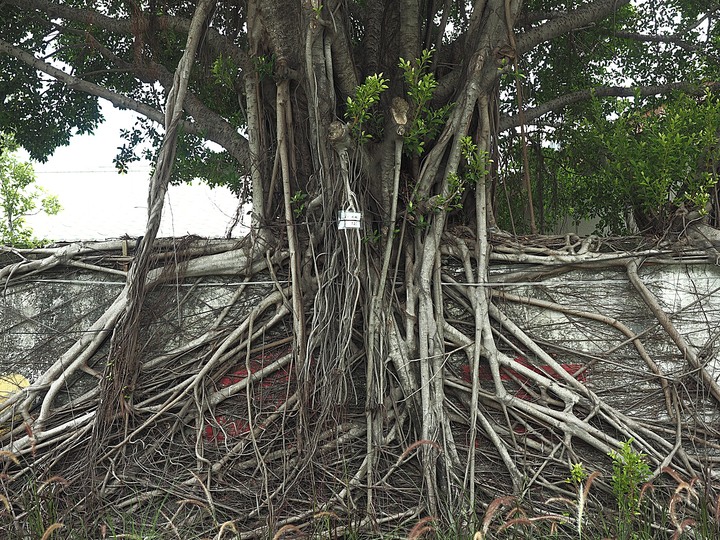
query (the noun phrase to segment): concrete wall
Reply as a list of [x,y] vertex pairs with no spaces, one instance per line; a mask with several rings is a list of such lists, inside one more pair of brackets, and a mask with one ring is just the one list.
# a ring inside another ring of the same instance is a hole
[[[111,303],[123,287],[122,278],[92,271],[64,268],[9,283],[0,299],[0,373],[20,373],[31,381],[73,343]],[[652,420],[665,415],[657,385],[625,336],[606,324],[522,304],[500,301],[499,307],[535,338],[545,343],[562,364],[585,366],[587,385],[621,409]],[[621,270],[578,270],[537,284],[529,283],[496,288],[518,295],[530,296],[573,308],[601,314],[621,321],[641,337],[650,354],[667,376],[675,378],[684,399],[707,421],[718,419],[716,407],[704,404],[702,392],[689,375],[691,369],[644,304]],[[217,277],[161,286],[150,295],[145,312],[147,322],[143,339],[156,353],[189,341],[204,331],[209,321],[232,303],[228,324],[240,317],[274,288],[262,279],[250,285],[240,301],[232,302],[241,280],[230,277]],[[720,269],[710,265],[643,266],[641,274],[686,339],[702,352],[715,377],[720,377],[719,349],[720,345]],[[510,268],[495,266],[493,274],[507,272]],[[107,345],[96,356],[101,363]],[[507,354],[516,355],[508,345]]]
[[[6,287],[0,301],[0,374],[20,374],[32,381],[73,344],[112,303],[124,287],[124,278],[103,273],[69,268],[59,268],[12,283]],[[147,298],[144,313],[142,342],[146,350],[156,355],[190,341],[205,332],[209,322],[230,305],[229,322],[236,320],[249,310],[273,288],[273,284],[260,282],[246,286],[246,293],[238,300],[232,299],[241,282],[239,278],[220,276],[212,279],[204,278],[158,286]],[[101,367],[108,352],[109,344],[107,339],[105,345],[96,353],[92,363]],[[80,374],[82,380],[90,375]]]
[[[636,349],[621,332],[605,324],[546,309],[509,302],[501,302],[501,309],[516,320],[534,336],[548,343],[562,362],[582,363],[589,365],[587,385],[621,410],[653,421],[667,416],[657,383],[652,379],[649,369],[639,358]],[[514,294],[530,296],[571,308],[600,314],[620,321],[640,337],[649,354],[666,376],[673,378],[688,406],[707,418],[718,419],[716,407],[706,403],[703,394],[689,374],[692,370],[630,283],[622,270],[588,271],[584,269],[536,284],[502,289]],[[684,338],[705,356],[706,366],[718,380],[720,376],[720,293],[720,268],[708,265],[670,265],[643,267],[640,275]]]

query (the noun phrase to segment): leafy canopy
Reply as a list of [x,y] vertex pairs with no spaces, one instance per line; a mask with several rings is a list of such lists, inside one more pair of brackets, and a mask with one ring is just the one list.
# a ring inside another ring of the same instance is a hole
[[[665,2],[588,0],[582,1],[526,0],[514,18],[510,43],[487,52],[495,73],[480,80],[495,105],[491,183],[501,225],[522,231],[527,225],[522,204],[528,197],[520,180],[525,169],[530,175],[537,213],[545,230],[568,214],[573,220],[595,215],[611,230],[621,229],[621,206],[637,206],[644,212],[659,201],[674,200],[699,207],[709,195],[709,177],[675,174],[694,157],[674,153],[685,144],[695,145],[713,126],[696,124],[700,117],[675,121],[696,127],[703,133],[685,132],[673,143],[673,126],[646,125],[636,144],[622,141],[622,130],[633,129],[630,107],[638,116],[659,106],[658,97],[674,91],[696,96],[717,82],[720,33],[714,13],[716,1],[674,0]],[[263,104],[263,136],[272,139],[275,80],[290,75],[299,88],[307,78],[301,52],[293,49],[307,25],[324,25],[336,32],[329,46],[336,64],[329,72],[338,95],[327,111],[328,120],[344,118],[365,142],[382,143],[385,114],[393,97],[406,95],[411,107],[404,159],[412,162],[414,177],[440,135],[468,70],[475,44],[489,33],[490,17],[482,23],[471,2],[418,2],[416,29],[403,27],[402,3],[356,1],[302,8],[298,2],[255,3],[219,1],[193,70],[174,182],[202,179],[244,193],[250,169],[247,133],[247,79],[257,81],[252,90]],[[98,107],[98,95],[113,100],[117,106],[139,111],[143,119],[123,134],[126,140],[114,162],[121,172],[144,152],[152,159],[160,143],[163,104],[183,47],[194,3],[175,0],[138,2],[65,0],[5,0],[0,21],[0,128],[13,133],[34,159],[43,160],[76,133],[90,132],[103,120]],[[577,148],[591,148],[599,161],[615,154],[631,164],[654,161],[645,151],[666,128],[670,130],[661,145],[672,146],[675,164],[665,163],[663,171],[647,168],[632,172],[631,191],[625,190],[602,162],[602,174],[584,162],[570,162]],[[272,177],[273,149],[267,149],[258,159],[266,177]],[[635,96],[634,103],[615,106],[609,98]],[[39,61],[75,78],[62,81]],[[529,139],[519,138],[518,125],[527,124]],[[601,198],[591,194],[603,192],[607,183],[611,197]],[[298,178],[313,176],[299,164]],[[300,105],[306,97],[300,92],[292,94]],[[411,35],[423,37],[415,42],[400,42]],[[530,162],[519,159],[524,144]],[[647,218],[662,224],[665,214]],[[584,17],[594,11],[603,15]]]
[[555,160],[554,170],[562,197],[562,212],[575,221],[598,218],[598,229],[616,233],[627,233],[628,223],[634,221],[640,230],[660,232],[671,226],[678,212],[696,211],[700,215],[706,214],[717,183],[717,169],[720,162],[720,146],[717,141],[720,130],[720,101],[708,92],[701,98],[680,94],[653,107],[637,106],[633,101],[619,102],[614,115],[610,116],[597,100],[587,118],[578,121],[569,132],[563,148],[547,151],[547,160]]

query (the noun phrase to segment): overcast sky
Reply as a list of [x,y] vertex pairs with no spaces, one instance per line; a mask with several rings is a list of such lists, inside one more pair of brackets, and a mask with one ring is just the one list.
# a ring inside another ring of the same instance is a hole
[[[58,149],[46,164],[34,163],[38,183],[50,193],[58,196],[63,209],[57,216],[36,215],[28,217],[28,222],[37,237],[57,240],[94,240],[119,237],[123,235],[138,236],[143,234],[147,217],[147,188],[150,175],[150,165],[146,162],[134,163],[127,175],[118,175],[113,166],[113,159],[122,143],[119,133],[121,128],[130,128],[134,122],[134,114],[114,108],[105,102],[103,113],[106,120],[92,136],[85,135],[73,137],[69,146]],[[171,186],[165,202],[160,236],[179,236],[194,234],[206,237],[222,237],[237,208],[237,199],[225,188],[210,189],[205,185],[198,184],[191,186]]]

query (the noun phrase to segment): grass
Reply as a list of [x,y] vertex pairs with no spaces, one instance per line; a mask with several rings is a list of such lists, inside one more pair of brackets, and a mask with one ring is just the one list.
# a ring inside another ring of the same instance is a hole
[[[265,540],[277,540],[303,538],[344,539],[379,538],[416,540],[430,538],[445,540],[687,540],[713,540],[720,537],[720,498],[706,490],[701,492],[699,479],[685,479],[672,469],[665,468],[661,476],[638,487],[636,506],[628,507],[626,501],[613,500],[617,495],[607,496],[607,491],[595,488],[599,473],[574,475],[575,498],[554,497],[534,505],[513,496],[503,496],[489,502],[478,520],[476,530],[456,531],[428,516],[398,525],[391,533],[372,533],[358,525],[363,519],[351,524],[331,512],[320,512],[303,522],[282,526]],[[186,502],[165,500],[143,512],[126,513],[110,512],[93,516],[82,516],[68,509],[64,494],[66,481],[56,476],[44,481],[30,480],[21,497],[14,499],[7,490],[6,478],[0,477],[0,537],[4,540],[93,540],[116,539],[140,540],[229,540],[241,538],[241,517],[219,523],[205,505],[193,506],[192,523],[183,520],[190,515]]]
[[654,540],[658,539],[679,540],[683,539],[704,540],[714,540],[720,537],[720,496],[714,496],[708,491],[700,494],[697,489],[698,479],[685,480],[671,468],[664,468],[662,479],[670,478],[672,482],[655,485],[649,481],[640,486],[635,507],[628,507],[627,499],[612,501],[609,507],[600,500],[592,500],[592,484],[600,476],[596,472],[589,476],[578,486],[576,499],[556,498],[548,499],[544,508],[563,507],[562,511],[545,511],[534,516],[515,497],[499,497],[489,504],[482,519],[480,528],[474,535],[474,540]]

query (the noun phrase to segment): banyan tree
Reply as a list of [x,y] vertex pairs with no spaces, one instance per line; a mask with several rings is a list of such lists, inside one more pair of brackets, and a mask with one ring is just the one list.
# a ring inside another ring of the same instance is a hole
[[[708,113],[677,135],[690,137],[691,127],[720,125],[713,95],[716,39],[713,2],[546,1],[226,0],[3,0],[0,4],[0,125],[38,160],[102,122],[99,98],[139,115],[115,161],[121,171],[143,153],[156,163],[149,181],[147,230],[141,239],[3,248],[0,275],[7,298],[42,274],[84,271],[125,283],[79,333],[53,338],[53,360],[0,406],[5,512],[16,527],[32,512],[33,500],[65,525],[82,520],[106,534],[112,515],[149,516],[170,535],[186,538],[234,531],[243,537],[386,530],[418,524],[472,532],[506,495],[526,502],[558,526],[575,526],[556,504],[578,496],[569,476],[574,464],[596,473],[588,506],[611,497],[612,458],[628,444],[648,462],[651,480],[693,481],[709,493],[717,451],[718,379],[716,328],[709,306],[703,329],[681,324],[683,310],[700,305],[700,298],[673,311],[648,278],[652,269],[685,265],[712,273],[717,263],[715,219],[715,146],[689,140],[649,159],[618,144],[613,155],[602,143],[611,138],[591,130],[602,122],[625,121],[627,141],[665,141],[654,128],[694,106]],[[197,180],[230,186],[251,214],[250,231],[221,240],[156,238],[168,183]],[[605,239],[552,233],[560,215],[607,218],[642,229],[633,237]],[[663,206],[648,203],[657,175],[636,173],[638,164],[678,163],[689,147],[699,152],[659,188]],[[219,279],[233,290],[220,304],[190,305],[180,287]],[[614,303],[603,304],[576,283],[590,276],[624,282]],[[565,323],[549,332],[532,325],[531,311]],[[32,350],[7,367],[23,373]],[[592,338],[576,343],[571,333],[582,326]],[[626,321],[621,306],[647,317]],[[30,322],[6,318],[6,331]]]

